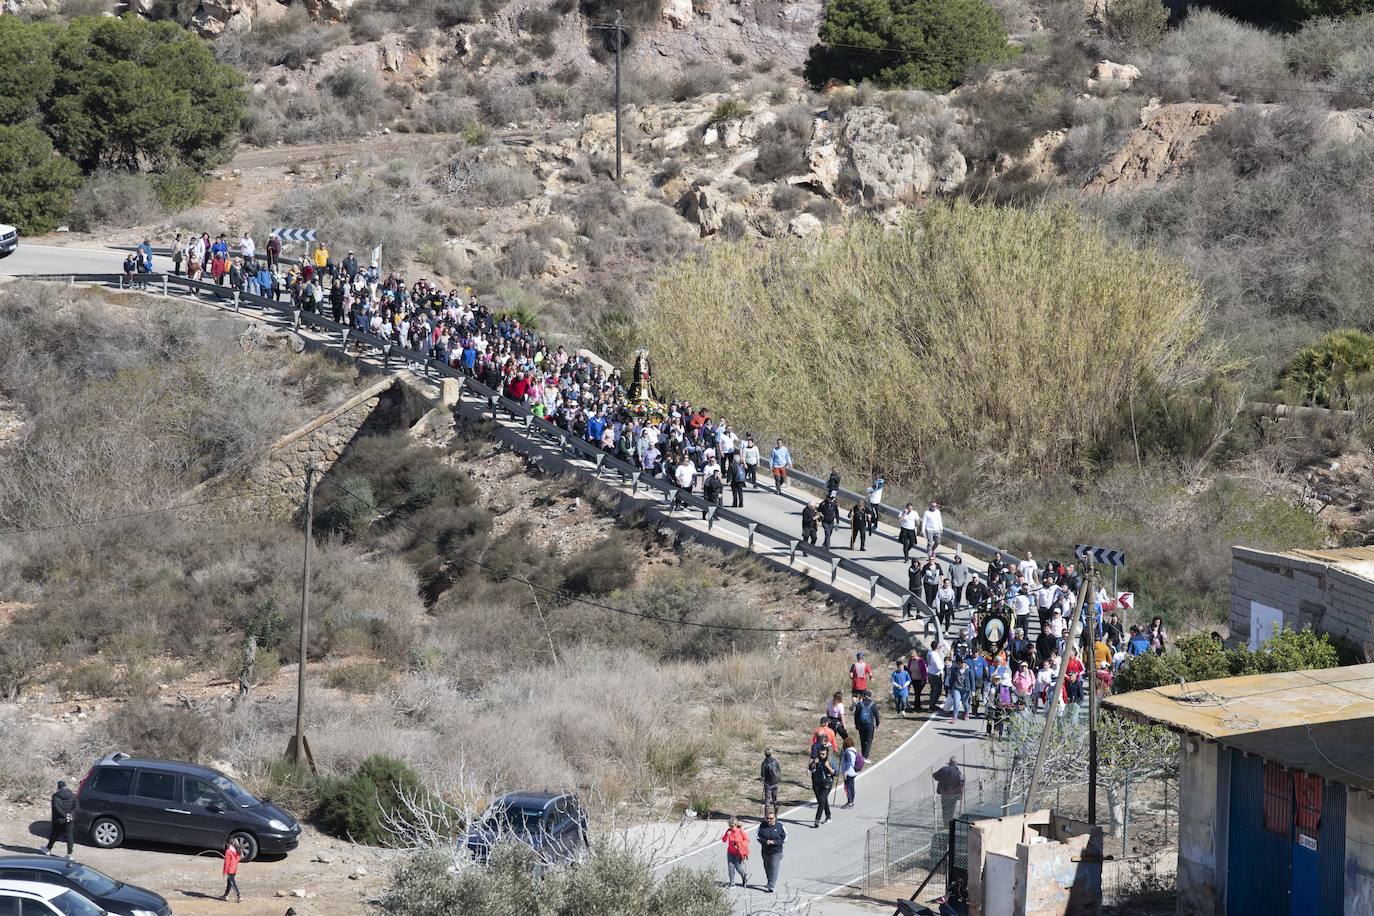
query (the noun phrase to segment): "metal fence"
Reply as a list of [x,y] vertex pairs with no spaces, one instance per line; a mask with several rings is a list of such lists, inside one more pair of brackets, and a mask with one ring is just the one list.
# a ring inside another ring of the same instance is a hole
[[[960,765],[965,774],[965,790],[952,809],[947,809],[934,789],[933,770],[891,789],[887,822],[870,829],[866,835],[864,894],[877,899],[906,899],[919,889],[916,901],[930,905],[950,892],[956,882],[967,881],[967,834],[972,822],[1021,812],[1024,788],[1022,764],[995,760],[982,745],[964,750]],[[1148,916],[1173,912],[1178,820],[1178,787],[1175,778],[1149,777],[1112,789],[1100,786],[1098,821],[1106,833],[1102,879],[1104,912],[1118,916]],[[1048,780],[1039,804],[1061,815],[1086,822],[1088,818],[1087,782]]]

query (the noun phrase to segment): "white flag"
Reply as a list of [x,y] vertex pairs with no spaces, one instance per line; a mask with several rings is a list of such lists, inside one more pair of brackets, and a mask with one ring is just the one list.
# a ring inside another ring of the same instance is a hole
[[371,262],[374,267],[380,264],[381,254],[381,246],[379,245],[373,249],[372,254]]

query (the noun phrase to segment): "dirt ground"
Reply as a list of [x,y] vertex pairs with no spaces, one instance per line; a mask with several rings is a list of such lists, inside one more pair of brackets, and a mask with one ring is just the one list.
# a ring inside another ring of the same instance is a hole
[[[393,852],[360,847],[326,837],[307,827],[300,847],[285,857],[268,857],[240,866],[239,884],[246,897],[242,905],[213,899],[224,889],[220,859],[214,852],[196,853],[194,849],[139,843],[108,851],[78,843],[74,858],[127,883],[138,885],[165,896],[177,916],[229,913],[251,916],[282,916],[290,906],[301,916],[354,916],[367,910],[367,901],[374,899],[388,878]],[[47,804],[33,805],[0,804],[0,849],[8,854],[41,852],[47,843]]]

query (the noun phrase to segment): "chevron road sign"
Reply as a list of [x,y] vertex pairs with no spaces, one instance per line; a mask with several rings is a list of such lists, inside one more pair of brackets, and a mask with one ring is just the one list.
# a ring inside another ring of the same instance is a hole
[[1074,551],[1078,559],[1112,567],[1124,567],[1126,563],[1126,556],[1124,550],[1113,549],[1079,544],[1075,546]]
[[270,235],[275,236],[285,242],[300,242],[315,241],[317,237],[317,230],[305,228],[287,228],[280,227],[272,229]]

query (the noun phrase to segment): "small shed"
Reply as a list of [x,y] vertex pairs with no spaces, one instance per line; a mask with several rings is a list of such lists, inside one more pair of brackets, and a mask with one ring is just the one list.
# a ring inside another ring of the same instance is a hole
[[1348,667],[1229,678],[1126,693],[1103,700],[1103,706],[1136,721],[1163,725],[1181,733],[1179,857],[1178,864],[1179,914],[1201,916],[1374,916],[1374,703],[1374,664]]

